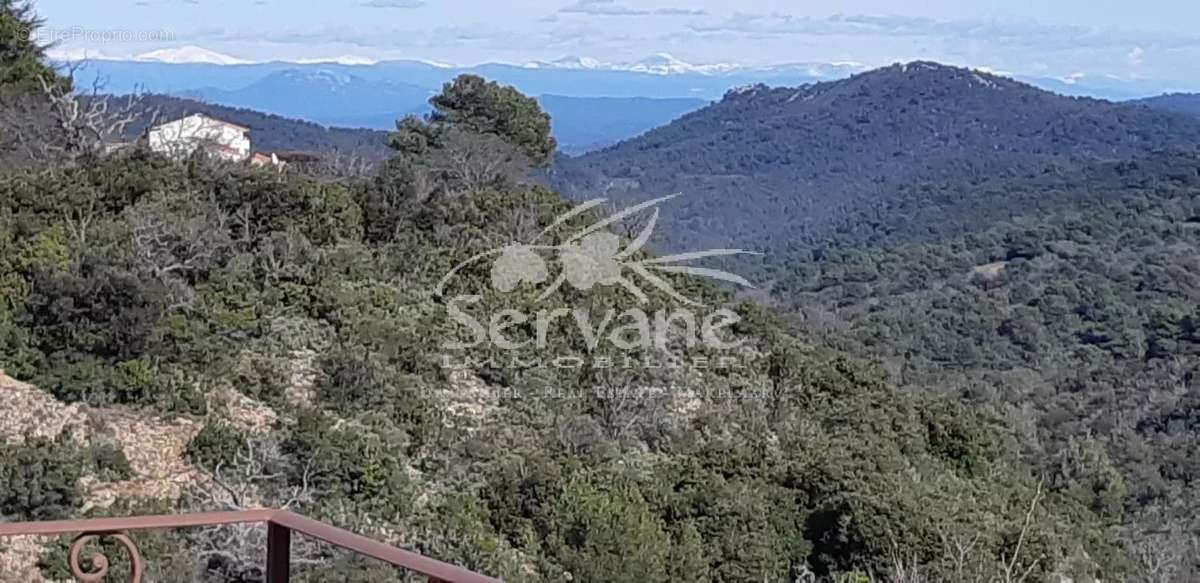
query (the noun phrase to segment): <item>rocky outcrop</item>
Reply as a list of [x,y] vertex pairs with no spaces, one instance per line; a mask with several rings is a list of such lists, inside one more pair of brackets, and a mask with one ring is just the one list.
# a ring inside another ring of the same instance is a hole
[[0,439],[11,441],[22,441],[27,437],[37,437],[54,438],[66,431],[80,441],[86,440],[88,420],[85,407],[79,404],[66,405],[60,402],[48,393],[26,383],[21,382],[6,375],[0,369]]
[[[102,482],[94,476],[85,476],[79,484],[84,493],[83,511],[110,506],[119,499],[155,499],[176,500],[191,486],[209,481],[209,477],[186,462],[185,453],[188,444],[203,427],[203,422],[183,418],[167,419],[129,408],[119,407],[97,408],[81,404],[65,404],[35,386],[18,381],[0,372],[0,439],[17,442],[32,437],[53,438],[65,433],[83,446],[95,439],[109,439],[119,446],[128,460],[134,477],[120,482]],[[46,544],[52,540],[38,537],[19,537],[0,541],[0,583],[33,583],[44,581],[37,565]],[[231,408],[245,415],[247,422],[262,423],[269,415],[238,400]]]

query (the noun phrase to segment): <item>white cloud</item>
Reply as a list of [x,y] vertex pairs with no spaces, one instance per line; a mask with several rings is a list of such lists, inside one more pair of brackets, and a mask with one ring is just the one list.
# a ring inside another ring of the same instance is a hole
[[640,16],[647,15],[670,16],[706,16],[708,12],[701,9],[666,7],[653,10],[635,8],[620,3],[616,0],[577,0],[573,3],[557,11],[566,14],[581,14],[597,16]]
[[1142,65],[1144,61],[1145,51],[1142,47],[1138,46],[1131,49],[1127,55],[1130,64],[1136,67]]
[[367,0],[362,3],[362,6],[374,8],[418,8],[425,5],[424,0]]
[[[637,45],[652,42],[648,39],[633,37],[627,32],[599,26],[586,22],[569,22],[533,31],[521,31],[482,25],[461,25],[421,29],[417,28],[363,27],[340,25],[278,29],[266,31],[254,28],[218,29],[197,30],[179,35],[180,40],[210,46],[254,44],[299,47],[325,46],[360,52],[388,52],[399,50],[422,57],[442,54],[448,46],[487,56],[484,60],[492,60],[513,52],[543,56],[579,52],[589,52],[598,45]],[[528,56],[513,57],[522,63]]]
[[655,15],[674,16],[704,16],[708,14],[707,10],[699,9],[675,8],[661,8],[654,11]]
[[1176,47],[1200,46],[1200,36],[1191,36],[1045,24],[1029,21],[1010,21],[994,19],[938,20],[921,17],[862,15],[837,15],[825,18],[801,17],[778,13],[737,13],[722,19],[689,24],[690,31],[701,34],[738,34],[758,37],[796,35],[821,36],[868,36],[901,38],[924,37],[995,44],[1020,45],[1032,48],[1070,48],[1127,45],[1141,42]]
[[617,3],[616,0],[577,0],[576,2],[559,10],[562,13],[569,13],[606,16],[622,16],[645,15],[650,13],[645,10],[637,9]]

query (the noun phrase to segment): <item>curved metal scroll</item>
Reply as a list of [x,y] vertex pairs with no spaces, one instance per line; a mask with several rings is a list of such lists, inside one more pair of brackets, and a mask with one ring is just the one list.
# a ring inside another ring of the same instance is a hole
[[73,578],[82,583],[98,583],[103,582],[108,573],[110,565],[108,558],[100,552],[95,553],[88,557],[90,564],[90,569],[85,573],[80,562],[80,556],[85,546],[92,542],[97,542],[106,539],[111,539],[116,541],[124,547],[130,558],[130,576],[129,583],[141,583],[144,572],[144,564],[141,556],[135,544],[127,535],[119,533],[86,533],[77,537],[71,545],[69,555],[69,565]]

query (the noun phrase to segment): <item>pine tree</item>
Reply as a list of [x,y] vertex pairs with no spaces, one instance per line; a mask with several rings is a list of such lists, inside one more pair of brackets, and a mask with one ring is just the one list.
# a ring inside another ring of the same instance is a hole
[[434,109],[427,120],[411,117],[398,121],[398,132],[389,140],[392,148],[407,154],[422,154],[429,146],[437,146],[447,127],[475,134],[495,136],[516,148],[535,166],[547,166],[552,159],[558,143],[551,134],[551,120],[535,99],[524,95],[513,87],[503,86],[475,75],[462,75],[445,84],[441,93],[429,100]]
[[22,0],[0,0],[0,88],[16,88],[20,90],[41,90],[41,79],[61,81],[56,73],[44,63],[46,46],[37,42],[36,33],[42,26],[43,22],[34,14],[30,5]]

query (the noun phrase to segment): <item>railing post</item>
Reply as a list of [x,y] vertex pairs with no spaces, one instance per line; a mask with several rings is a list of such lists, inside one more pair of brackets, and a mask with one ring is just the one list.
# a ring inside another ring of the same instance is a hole
[[[111,539],[124,546],[130,556],[131,574],[134,582],[138,581],[145,568],[134,541],[122,533],[181,528],[255,524],[266,524],[265,583],[290,583],[291,540],[293,533],[426,576],[428,583],[502,583],[498,580],[342,529],[297,515],[285,510],[260,509],[241,511],[211,512],[177,515],[137,516],[39,522],[0,522],[0,540],[17,536],[32,536],[47,537],[78,534],[71,546],[68,561],[71,574],[79,581],[100,582],[108,575],[109,559],[98,551],[87,557],[88,569],[83,569],[85,547],[99,539]],[[4,573],[0,573],[0,580],[7,580]]]
[[290,553],[291,529],[268,521],[267,546],[266,579],[267,583],[288,583],[290,579]]

